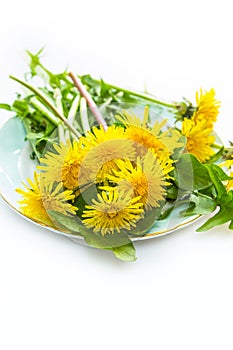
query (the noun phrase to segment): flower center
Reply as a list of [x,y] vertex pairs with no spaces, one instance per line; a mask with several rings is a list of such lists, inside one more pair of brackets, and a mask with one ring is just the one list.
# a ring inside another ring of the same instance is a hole
[[189,139],[187,145],[188,151],[192,151],[194,149],[195,145],[195,141],[193,139]]
[[107,217],[111,219],[117,216],[119,212],[119,207],[115,205],[111,205],[108,209],[107,207],[105,211]]
[[63,181],[65,186],[70,189],[77,187],[78,183],[78,179],[80,167],[79,161],[75,159],[76,160],[72,160],[65,162],[62,168],[62,181]]
[[144,195],[148,193],[148,183],[146,175],[143,173],[133,178],[132,183],[133,188],[136,195],[143,197]]

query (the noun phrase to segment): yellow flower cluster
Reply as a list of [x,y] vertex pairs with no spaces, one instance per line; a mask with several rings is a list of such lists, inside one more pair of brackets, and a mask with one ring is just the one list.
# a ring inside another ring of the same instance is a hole
[[[144,215],[145,211],[159,207],[166,197],[166,188],[169,184],[170,174],[173,169],[173,161],[171,157],[176,148],[183,147],[183,143],[179,141],[182,135],[176,130],[161,131],[166,122],[156,123],[149,128],[148,117],[149,111],[146,107],[143,122],[136,115],[125,113],[117,117],[119,121],[123,122],[124,126],[115,124],[104,130],[102,126],[94,127],[77,141],[55,144],[53,150],[49,150],[40,161],[39,169],[41,174],[35,174],[34,182],[28,180],[30,187],[26,186],[27,191],[17,190],[25,198],[20,203],[22,212],[26,215],[34,218],[51,226],[51,221],[47,213],[48,210],[54,210],[67,215],[80,215],[83,224],[88,228],[103,235],[112,234],[121,230],[130,230]],[[87,201],[84,209],[79,214],[79,209],[76,205],[77,197],[82,196],[85,201],[87,189],[91,191],[93,187],[93,197]]]
[[196,93],[196,98],[197,108],[193,115],[191,119],[184,118],[181,131],[184,136],[186,136],[187,140],[186,148],[188,152],[194,155],[198,158],[200,162],[205,162],[215,153],[211,147],[215,140],[215,136],[213,134],[213,127],[218,115],[220,106],[220,102],[215,99],[215,93],[214,89],[209,90],[211,91],[205,92],[201,91]]

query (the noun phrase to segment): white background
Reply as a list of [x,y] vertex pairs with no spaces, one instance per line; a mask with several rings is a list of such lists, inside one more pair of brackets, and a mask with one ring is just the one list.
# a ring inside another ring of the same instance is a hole
[[[84,247],[57,235],[35,226],[16,215],[0,199],[0,348],[4,350],[37,350],[136,349],[181,350],[232,349],[233,297],[232,273],[233,267],[233,232],[228,231],[226,226],[202,234],[194,232],[201,222],[196,223],[173,234],[136,244],[138,260],[133,263],[125,263],[117,260],[110,253]],[[233,139],[231,123],[233,116],[233,27],[231,1],[181,1],[102,1],[46,1],[8,1],[1,5],[0,40],[0,102],[11,102],[18,86],[7,77],[12,73],[22,78],[26,67],[25,50],[37,51],[45,45],[44,62],[54,71],[62,71],[67,65],[78,74],[90,73],[97,77],[102,76],[106,81],[140,90],[146,85],[148,90],[160,97],[169,100],[176,100],[184,96],[194,101],[196,89],[214,87],[222,106],[216,130],[225,143]],[[6,113],[1,111],[1,124],[6,117]]]

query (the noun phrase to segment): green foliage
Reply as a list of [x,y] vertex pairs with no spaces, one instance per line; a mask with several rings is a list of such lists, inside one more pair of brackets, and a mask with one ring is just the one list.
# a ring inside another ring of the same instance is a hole
[[219,211],[212,217],[205,222],[201,227],[196,230],[199,232],[206,231],[211,229],[216,226],[224,224],[230,221],[229,225],[229,229],[233,229],[233,191],[229,192],[224,194],[220,196],[219,197],[217,201],[216,201],[219,207]]
[[231,189],[228,193],[222,181],[227,180],[233,179],[223,172],[224,171],[215,164],[206,166],[209,172],[212,181],[216,191],[216,198],[214,198],[215,204],[219,207],[219,211],[198,229],[198,231],[206,231],[214,227],[225,223],[230,222],[229,227],[231,229],[233,229],[233,192]]
[[[29,65],[30,70],[26,75],[28,83],[24,83],[16,78],[11,77],[27,87],[31,86],[31,90],[30,94],[18,94],[16,99],[11,106],[7,104],[0,104],[0,108],[10,111],[14,111],[18,117],[25,121],[27,128],[27,133],[26,138],[32,140],[37,140],[35,148],[35,141],[33,145],[35,155],[38,159],[43,153],[46,141],[50,142],[54,141],[54,137],[53,133],[58,124],[58,121],[53,109],[51,109],[51,104],[56,109],[56,94],[59,90],[61,97],[63,116],[67,118],[72,107],[72,103],[79,93],[68,75],[67,70],[61,73],[55,74],[46,68],[41,62],[41,57],[43,49],[35,54],[27,51],[30,60]],[[114,116],[119,109],[126,107],[128,103],[132,103],[139,100],[133,97],[130,93],[121,91],[111,87],[102,80],[97,81],[89,75],[84,75],[79,77],[98,106],[99,105],[104,118],[109,126],[115,121]],[[43,85],[39,89],[33,88],[29,83],[34,76],[41,77]],[[80,113],[80,106],[78,106],[74,120],[74,124],[77,130],[81,131],[77,123]],[[90,127],[96,124],[94,116],[88,110],[88,116]],[[36,90],[50,101],[50,107],[36,94]]]
[[176,104],[177,111],[176,114],[175,119],[176,117],[176,121],[182,121],[185,119],[183,118],[191,119],[191,118],[196,110],[196,107],[193,106],[191,102],[184,98],[183,97],[183,101],[179,103]]
[[50,210],[49,209],[48,214],[53,222],[54,222],[55,226],[62,230],[66,231],[67,233],[76,235],[81,236],[82,236],[81,230],[83,226],[80,219],[76,216],[70,216],[59,213],[55,211]]
[[167,200],[175,200],[177,198],[178,194],[178,186],[176,184],[172,184],[172,186],[169,186],[167,189]]
[[205,165],[201,164],[194,155],[185,153],[187,154],[182,154],[175,166],[176,167],[174,172],[175,176],[175,182],[178,187],[184,190],[192,192],[192,191],[205,189],[210,186],[212,182],[208,171]]
[[229,229],[233,229],[233,192],[231,191],[227,192],[224,182],[233,179],[225,173],[221,167],[216,164],[201,164],[193,155],[183,154],[180,158],[177,164],[175,174],[175,181],[177,185],[190,193],[190,203],[189,208],[185,211],[184,215],[205,215],[214,212],[217,207],[220,210],[197,230],[199,231],[205,231],[230,221]]
[[211,164],[216,162],[220,160],[220,158],[221,160],[224,153],[224,151],[225,149],[223,145],[219,150],[220,151],[218,151],[211,156],[207,162],[207,163]]
[[[224,181],[232,180],[232,178],[225,173],[222,168],[215,164],[201,164],[193,155],[182,155],[176,169],[176,183],[181,187],[191,192],[190,199],[190,205],[184,214],[187,215],[202,215],[209,214],[215,211],[216,208],[219,208],[218,212],[199,228],[197,231],[206,231],[218,225],[230,222],[229,227],[231,230],[233,227],[233,191],[227,191]],[[190,171],[192,166],[192,172]]]
[[128,262],[132,262],[136,260],[136,251],[134,245],[131,243],[128,244],[120,247],[116,247],[112,249],[113,251],[113,252],[118,259]]
[[74,205],[79,208],[77,215],[81,218],[82,215],[86,205],[91,205],[92,203],[92,199],[97,199],[97,196],[98,190],[96,186],[96,185],[91,184],[90,186],[88,185],[81,189],[81,193],[80,194],[75,200]]
[[4,103],[0,103],[0,109],[3,109],[8,111],[12,111],[12,109],[10,105]]
[[186,210],[184,214],[187,216],[191,214],[192,215],[203,215],[208,214],[212,212],[216,209],[217,204],[214,199],[206,195],[199,193],[192,193],[189,199],[190,201],[190,207]]
[[130,236],[142,236],[146,234],[146,233],[153,225],[159,218],[161,214],[163,206],[161,202],[161,206],[160,207],[155,209],[155,208],[152,209],[144,212],[144,217],[138,221],[136,226],[135,228],[131,228],[130,232]]

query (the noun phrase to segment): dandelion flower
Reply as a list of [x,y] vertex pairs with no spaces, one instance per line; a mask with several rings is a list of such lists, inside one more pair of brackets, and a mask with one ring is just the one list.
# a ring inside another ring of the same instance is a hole
[[206,126],[207,121],[203,120],[197,124],[195,124],[194,120],[185,118],[182,124],[182,133],[187,139],[186,148],[188,152],[196,156],[202,163],[208,160],[214,153],[214,152],[211,146],[214,142],[215,138],[216,137],[211,134],[212,128]]
[[196,124],[204,120],[206,121],[206,127],[209,128],[214,126],[212,125],[216,122],[219,111],[220,106],[220,102],[219,101],[215,99],[215,90],[212,88],[211,90],[207,92],[203,92],[200,88],[200,92],[196,92],[196,97],[197,109],[194,113],[193,117],[192,118]]
[[[146,155],[141,159],[138,157],[136,165],[129,161],[121,160],[118,161],[117,164],[119,168],[119,172],[114,170],[114,175],[109,175],[108,178],[111,182],[118,184],[119,191],[126,193],[133,191],[133,195],[136,197],[140,196],[140,201],[144,204],[147,209],[151,209],[153,207],[159,207],[161,203],[160,202],[164,200],[166,193],[165,187],[168,185],[167,179],[169,178],[169,172],[173,169],[171,162],[167,163],[163,160],[160,164],[160,160],[156,158],[156,156],[149,151],[148,151]],[[114,190],[114,187],[107,186],[103,188],[110,190]]]
[[147,153],[148,149],[153,149],[155,153],[159,154],[164,152],[168,153],[168,150],[167,150],[165,145],[149,130],[144,129],[133,125],[129,125],[126,129],[125,133],[127,138],[135,142],[133,143],[136,154],[136,156],[143,156]]
[[43,158],[40,159],[40,163],[43,165],[38,166],[38,169],[43,171],[43,175],[47,183],[54,182],[62,182],[65,188],[72,190],[88,181],[88,169],[82,169],[82,174],[80,173],[80,169],[83,159],[85,156],[85,152],[82,147],[81,142],[75,141],[72,143],[69,141],[65,144],[62,143],[58,145],[54,144],[54,151],[48,151]]
[[34,182],[30,179],[27,180],[29,185],[23,184],[26,190],[24,190],[19,188],[15,190],[24,197],[19,201],[21,212],[26,216],[30,218],[43,223],[50,226],[54,226],[48,214],[48,210],[53,210],[61,213],[65,215],[74,215],[78,209],[67,202],[74,199],[74,195],[72,191],[68,190],[63,191],[63,187],[61,183],[55,185],[54,182],[50,183],[49,185],[44,183],[40,178],[40,177],[35,171],[34,176]]
[[143,119],[142,119],[137,115],[133,112],[130,112],[124,111],[122,114],[116,115],[116,119],[118,120],[125,125],[133,125],[142,128],[146,129],[148,128],[149,120],[149,108],[147,105],[144,109],[144,112]]
[[158,155],[162,154],[167,153],[167,155],[174,153],[175,149],[183,146],[183,144],[180,140],[181,134],[176,130],[169,129],[165,131],[162,130],[168,121],[165,119],[160,122],[156,121],[152,127],[149,126],[149,108],[145,107],[144,111],[144,115],[142,120],[137,116],[133,113],[124,112],[122,115],[115,117],[120,121],[126,125],[126,129],[125,134],[127,138],[134,141],[134,147],[136,151],[136,157],[145,155],[149,149],[153,149],[154,153]]
[[133,147],[132,142],[126,138],[124,129],[122,127],[118,127],[114,125],[107,128],[105,131],[102,126],[99,128],[93,128],[92,132],[87,133],[86,137],[83,137],[81,141],[86,152],[86,156],[84,160],[82,165],[84,168],[91,169],[92,173],[92,177],[101,182],[104,181],[106,174],[111,173],[113,169],[117,169],[116,164],[117,159],[134,159],[134,151]]
[[107,234],[114,234],[116,230],[119,234],[121,229],[131,230],[131,228],[136,226],[137,221],[143,217],[143,205],[140,201],[140,197],[132,198],[131,194],[120,193],[117,191],[106,192],[102,191],[102,193],[97,195],[97,200],[92,199],[93,205],[86,205],[86,210],[84,210],[82,217],[84,218],[83,222],[86,227],[93,229],[94,232],[100,232],[103,236]]

